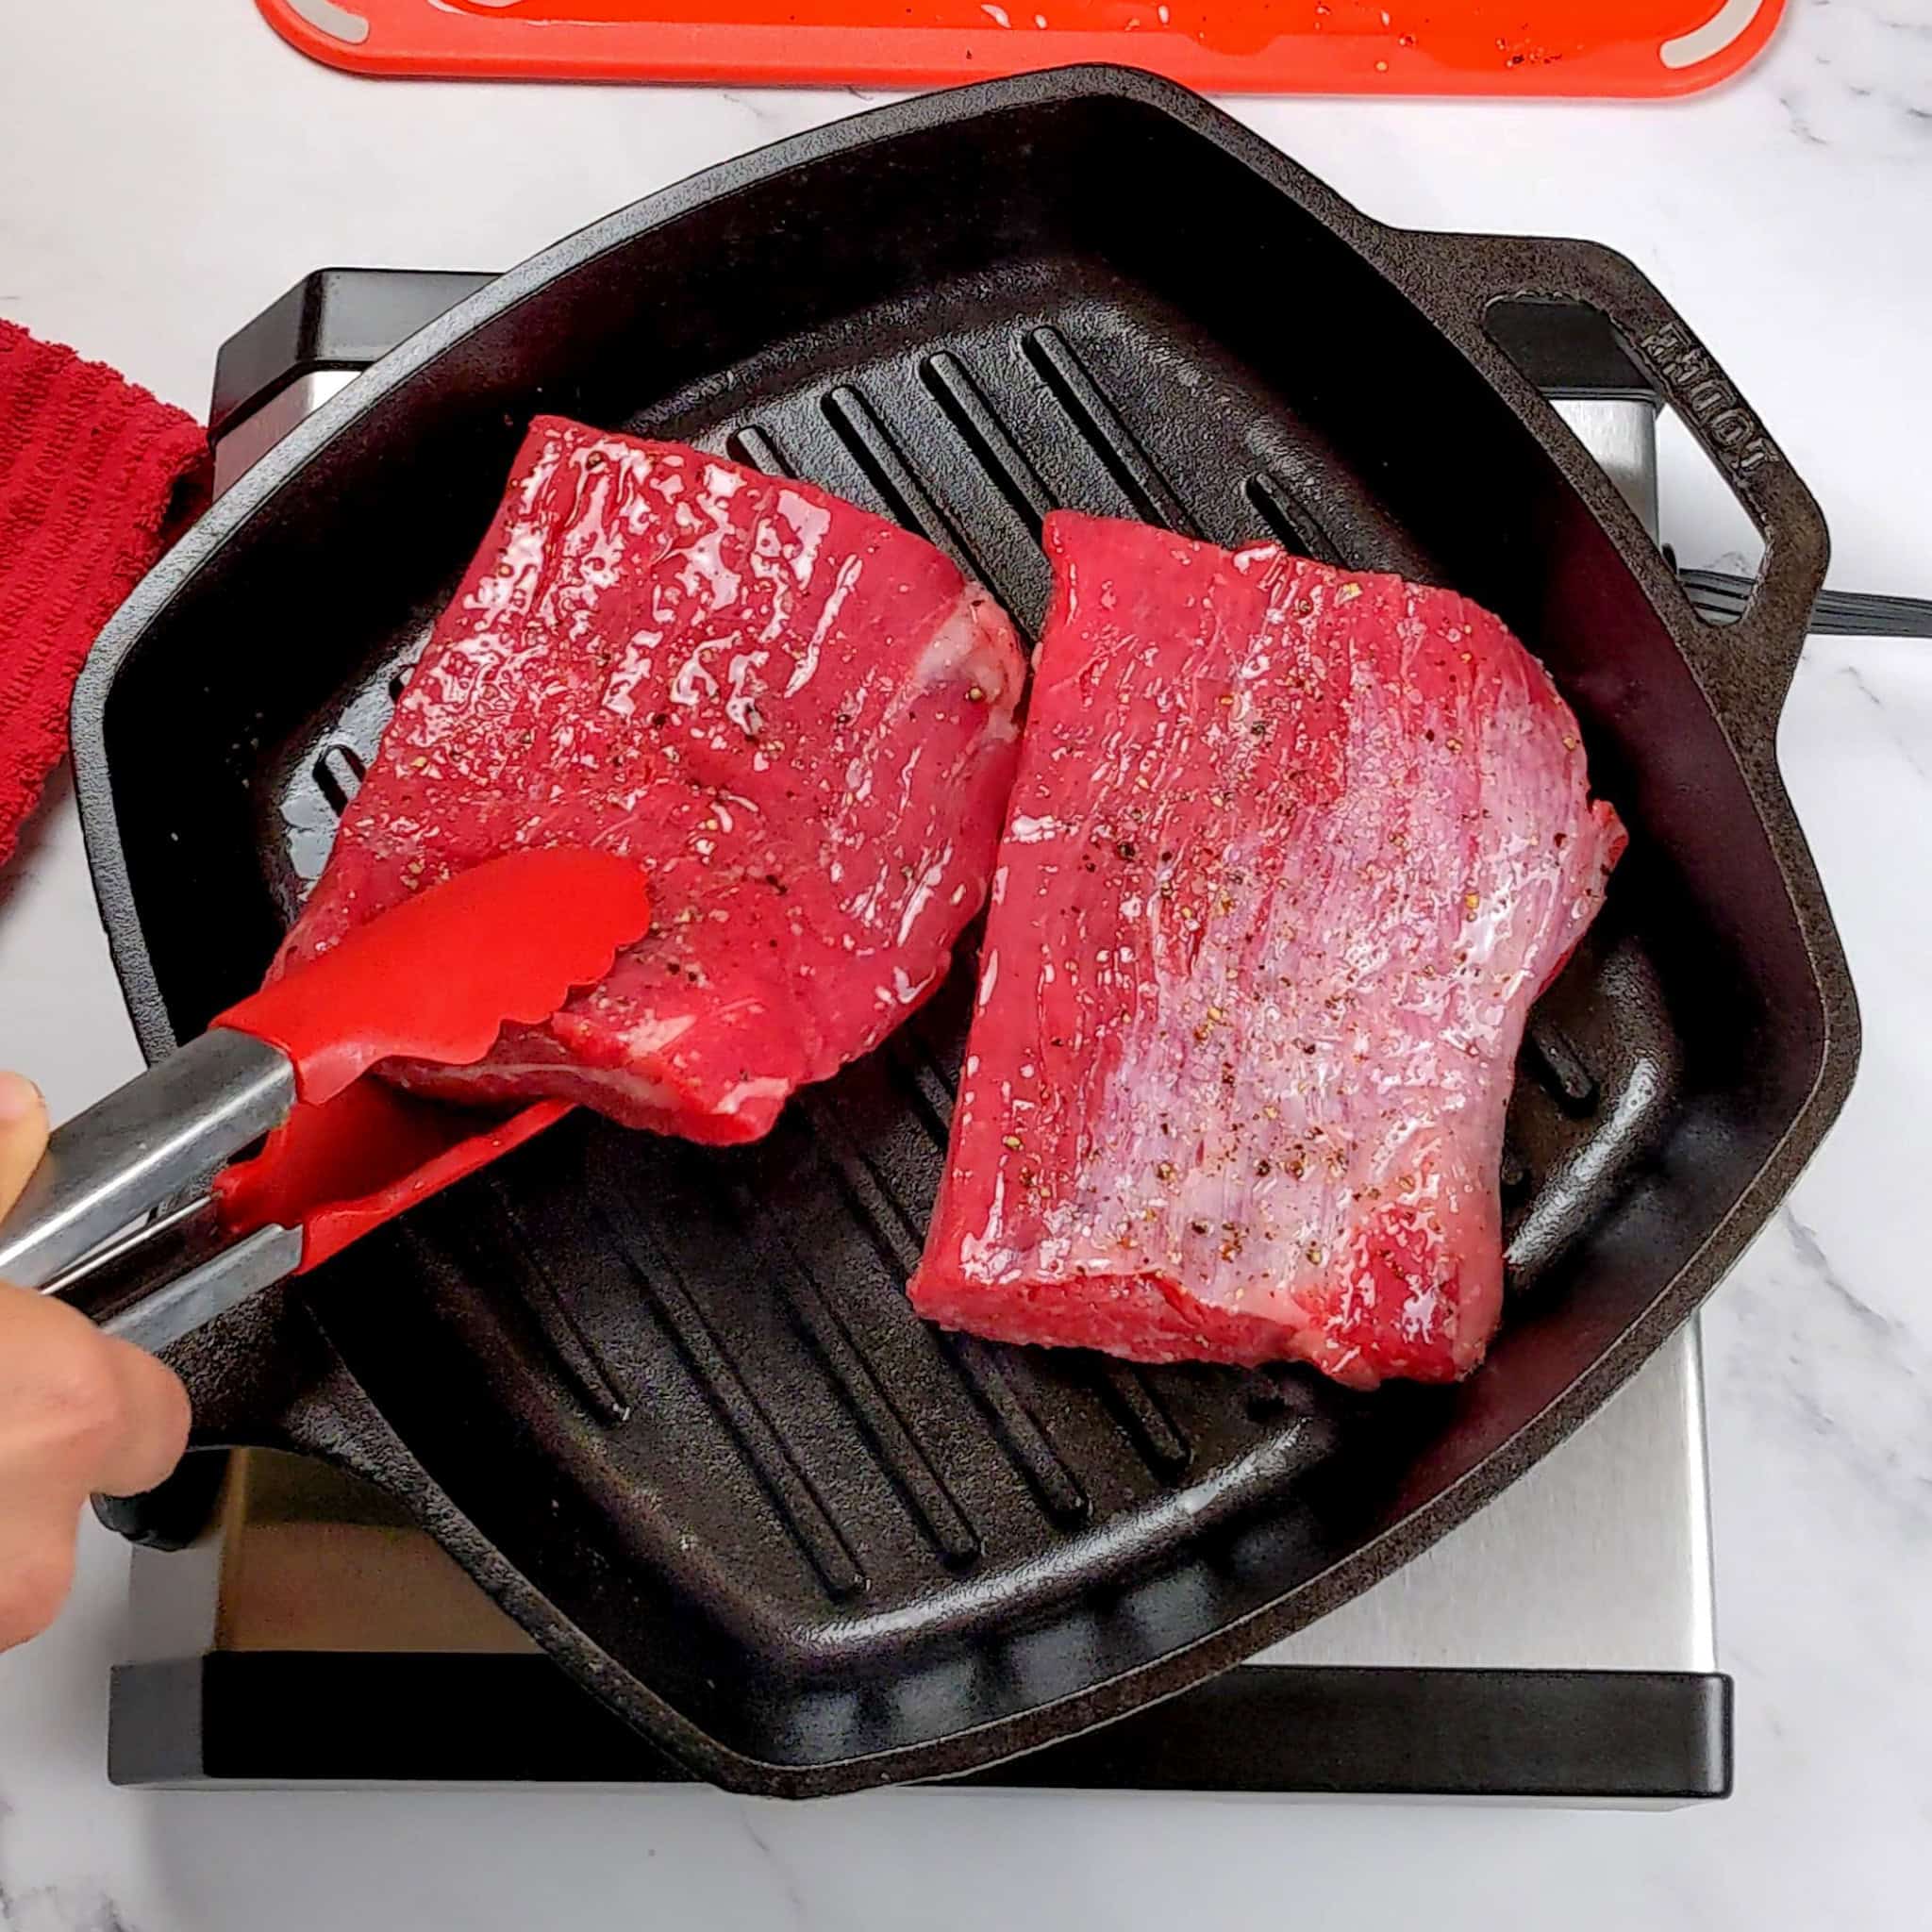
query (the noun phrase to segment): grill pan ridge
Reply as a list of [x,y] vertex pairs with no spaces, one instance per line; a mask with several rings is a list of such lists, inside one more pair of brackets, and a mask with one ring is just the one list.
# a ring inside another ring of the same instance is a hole
[[[939,1177],[964,1028],[969,968],[877,1054],[798,1100],[765,1144],[718,1154],[576,1118],[387,1234],[177,1348],[206,1443],[269,1443],[329,1457],[397,1496],[575,1677],[703,1774],[741,1790],[801,1796],[968,1771],[1187,1688],[1386,1575],[1555,1446],[1694,1308],[1767,1215],[1841,1104],[1856,1058],[1856,1009],[1826,906],[1774,770],[1774,726],[1825,556],[1816,507],[1690,334],[1627,263],[1588,244],[1406,235],[1371,223],[1204,102],[1143,75],[1083,68],[928,97],[794,139],[624,209],[483,289],[382,361],[244,475],[138,591],[94,651],[75,703],[76,775],[103,913],[144,1049],[159,1054],[255,982],[349,801],[430,619],[469,558],[526,418],[540,408],[687,441],[819,483],[921,530],[1035,627],[1047,590],[1039,522],[1055,506],[1136,516],[1227,544],[1272,537],[1322,558],[1451,583],[1499,611],[1548,662],[1585,725],[1597,781],[1634,830],[1604,918],[1531,1018],[1503,1165],[1513,1297],[1489,1367],[1458,1389],[1351,1395],[1301,1370],[1153,1369],[946,1337],[913,1318],[902,1295]],[[1767,534],[1766,578],[1740,624],[1706,631],[1631,514],[1482,328],[1489,301],[1591,304],[1724,464]]]

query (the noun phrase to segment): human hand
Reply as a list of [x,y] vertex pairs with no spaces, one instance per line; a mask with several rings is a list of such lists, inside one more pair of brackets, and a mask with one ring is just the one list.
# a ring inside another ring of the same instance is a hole
[[[0,1650],[24,1641],[51,1624],[67,1596],[73,1574],[78,1517],[91,1493],[137,1494],[157,1486],[178,1462],[188,1437],[189,1403],[179,1379],[155,1357],[126,1342],[104,1336],[78,1311],[36,1292],[0,1283]],[[36,1088],[18,1074],[0,1073],[0,1215],[13,1205],[40,1158],[47,1139],[46,1110]]]

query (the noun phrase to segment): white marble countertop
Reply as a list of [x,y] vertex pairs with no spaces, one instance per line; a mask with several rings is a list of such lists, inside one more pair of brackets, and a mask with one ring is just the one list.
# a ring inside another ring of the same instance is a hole
[[[1132,1797],[898,1793],[791,1810],[713,1794],[151,1794],[110,1790],[102,1773],[107,1668],[120,1649],[125,1551],[90,1524],[75,1603],[56,1633],[0,1663],[0,1927],[6,1932],[294,1932],[350,1924],[511,1928],[641,1924],[872,1928],[1238,1924],[1629,1926],[1923,1925],[1932,1906],[1932,1318],[1924,1287],[1925,1123],[1932,1110],[1932,644],[1814,641],[1784,717],[1783,762],[1842,927],[1866,1013],[1865,1066],[1842,1124],[1707,1316],[1722,1658],[1738,1682],[1738,1795],[1671,1815]],[[314,265],[496,266],[694,168],[852,108],[848,95],[372,84],[313,67],[275,41],[242,0],[168,8],[73,0],[9,15],[0,58],[0,313],[75,344],[199,411],[216,341]],[[1932,20],[1923,0],[1797,0],[1770,56],[1727,91],[1667,107],[1248,102],[1242,116],[1375,215],[1422,225],[1587,234],[1633,255],[1719,353],[1827,508],[1840,585],[1932,596],[1932,389],[1924,347],[1932,297]],[[96,924],[70,805],[58,797],[0,887],[0,1061],[33,1071],[64,1114],[139,1066]],[[1684,451],[1665,451],[1665,524],[1686,562],[1718,563],[1731,541],[1724,498]]]

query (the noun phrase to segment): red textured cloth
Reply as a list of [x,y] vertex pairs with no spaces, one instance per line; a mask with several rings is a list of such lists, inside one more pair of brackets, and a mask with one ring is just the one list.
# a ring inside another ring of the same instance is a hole
[[186,516],[200,505],[207,462],[206,433],[190,416],[64,347],[40,341],[16,325],[0,321],[0,864],[11,855],[20,828],[67,744],[67,707],[72,685],[94,638]]

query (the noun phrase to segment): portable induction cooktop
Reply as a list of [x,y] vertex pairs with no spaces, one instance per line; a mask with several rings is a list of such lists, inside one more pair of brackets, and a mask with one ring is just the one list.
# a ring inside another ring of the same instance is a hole
[[[1664,1805],[1725,1795],[1731,1777],[1730,1681],[1717,1672],[1699,1341],[1695,1322],[1679,1332],[1606,1408],[1491,1505],[1361,1596],[1219,1679],[1108,1726],[975,1774],[965,1782],[1013,1787],[1457,1796]],[[109,1769],[121,1784],[213,1787],[495,1782],[642,1785],[685,1781],[687,1774],[570,1682],[436,1545],[387,1501],[324,1465],[266,1451],[199,1457],[157,1496],[122,1508],[124,1526],[145,1540],[133,1555],[128,1659],[113,1674]],[[489,278],[450,273],[335,270],[311,275],[222,348],[212,408],[218,486],[224,489],[368,363]],[[1639,374],[1593,338],[1580,312],[1543,305],[1541,327],[1510,346],[1655,533],[1657,397]]]

